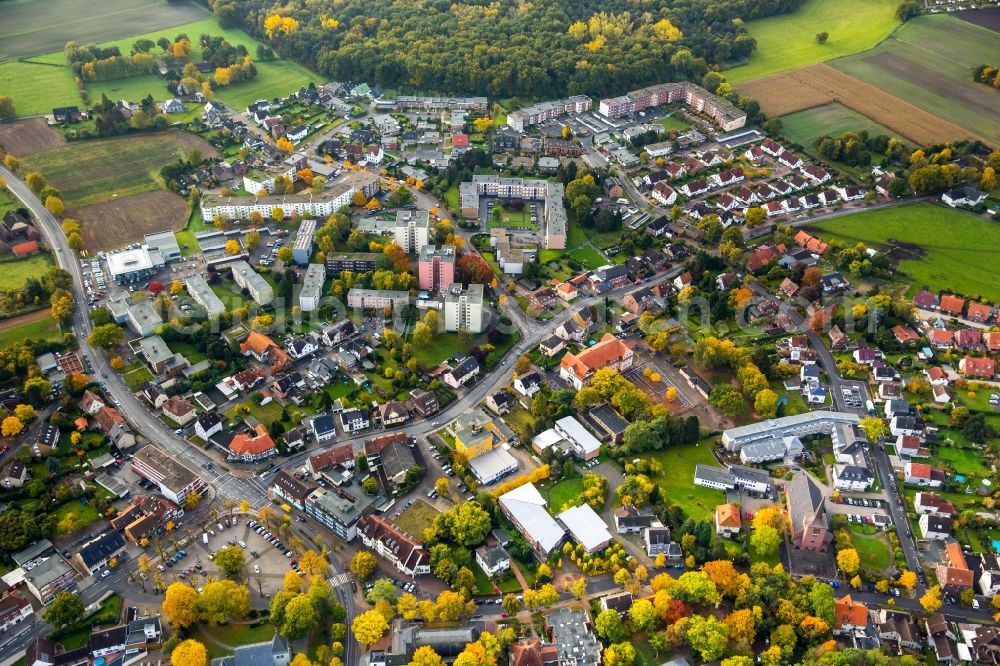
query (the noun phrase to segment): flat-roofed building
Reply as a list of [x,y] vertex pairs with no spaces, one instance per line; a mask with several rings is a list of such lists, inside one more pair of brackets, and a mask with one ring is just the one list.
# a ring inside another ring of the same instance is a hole
[[410,295],[408,291],[396,290],[384,290],[353,288],[348,291],[347,303],[348,307],[379,308],[391,307],[395,309],[400,308],[410,304]]
[[300,310],[303,312],[308,312],[316,309],[323,294],[323,288],[326,278],[326,271],[323,264],[313,263],[308,266],[304,275],[301,289],[298,296]]
[[394,243],[408,253],[419,253],[428,242],[430,228],[428,211],[416,210],[401,210],[396,213],[394,229]]
[[213,222],[218,214],[230,220],[246,220],[252,212],[257,212],[267,219],[271,217],[275,208],[280,208],[286,218],[290,218],[294,212],[303,218],[326,218],[346,206],[350,206],[355,192],[362,191],[367,198],[378,193],[380,189],[379,175],[365,171],[349,171],[335,179],[323,192],[317,194],[309,193],[247,197],[226,197],[216,194],[204,195],[201,200],[201,207],[203,218],[206,222]]
[[800,437],[819,433],[830,434],[838,424],[856,425],[860,419],[856,414],[821,410],[790,416],[777,418],[728,429],[723,432],[722,442],[728,451],[739,452],[743,446],[755,442],[786,437]]
[[158,252],[165,263],[173,261],[178,261],[182,259],[182,254],[176,238],[172,231],[164,231],[145,235],[144,240],[147,247]]
[[562,99],[545,101],[518,110],[508,114],[507,123],[511,128],[522,133],[526,128],[569,113],[582,113],[590,110],[593,104],[591,98],[583,95],[577,95]]
[[430,111],[455,110],[471,110],[486,111],[488,107],[488,100],[485,96],[465,97],[419,96],[410,96],[400,95],[394,100],[384,100],[388,103],[393,101],[395,108],[401,110]]
[[293,259],[297,264],[302,265],[308,264],[312,254],[313,244],[317,222],[313,219],[306,219],[301,222],[296,234],[292,249],[293,249]]
[[164,260],[158,251],[144,245],[105,254],[105,260],[107,264],[109,277],[120,284],[137,282],[148,278],[157,270],[164,266]]
[[339,489],[319,488],[306,498],[305,507],[305,512],[328,528],[345,541],[352,541],[357,535],[357,525],[363,514],[367,513],[376,499],[362,492],[352,493]]
[[447,291],[455,280],[456,251],[454,246],[448,245],[437,247],[433,245],[426,245],[421,249],[418,264],[418,278],[419,288],[423,290],[438,290],[442,292]]
[[482,284],[472,283],[464,288],[459,284],[453,284],[448,291],[444,303],[445,316],[444,321],[446,331],[466,331],[473,334],[481,333],[484,327],[483,306],[483,294],[484,288]]
[[635,113],[645,109],[670,103],[683,103],[696,112],[710,116],[724,131],[731,131],[744,126],[748,115],[726,99],[711,93],[699,86],[689,82],[676,82],[660,84],[633,91],[617,97],[602,99],[599,104],[599,113],[611,119]]
[[260,305],[265,305],[271,303],[274,299],[274,294],[273,289],[269,283],[249,265],[246,261],[238,260],[230,265],[234,282],[239,286],[248,290],[252,298]]
[[343,271],[347,270],[356,273],[361,273],[374,271],[378,268],[380,258],[386,257],[383,253],[347,253],[332,256],[328,255],[326,259],[326,270],[332,274],[338,275]]
[[35,565],[32,569],[25,571],[24,577],[28,590],[44,605],[50,605],[60,591],[75,589],[77,573],[59,554],[54,554]]
[[493,196],[503,199],[524,199],[544,202],[541,220],[543,243],[546,249],[564,249],[566,241],[566,212],[563,203],[564,189],[561,183],[537,179],[528,179],[490,175],[475,175],[472,181],[461,183],[459,187],[460,208],[462,216],[469,219],[478,218],[480,210],[480,196]]
[[212,318],[219,316],[225,312],[225,306],[202,275],[198,274],[194,274],[185,279],[185,286],[191,298],[205,310],[207,317]]
[[132,461],[132,469],[142,477],[159,486],[161,493],[176,504],[183,506],[186,497],[192,493],[202,494],[208,487],[204,480],[181,463],[166,453],[151,445],[143,448],[136,453]]
[[134,332],[143,337],[151,335],[155,327],[160,326],[163,322],[161,317],[149,301],[142,301],[128,305],[128,322],[130,327]]

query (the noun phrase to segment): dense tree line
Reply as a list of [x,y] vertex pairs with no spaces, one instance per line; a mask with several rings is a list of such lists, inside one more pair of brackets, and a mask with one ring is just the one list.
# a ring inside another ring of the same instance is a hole
[[[464,91],[500,97],[546,98],[569,94],[610,95],[654,83],[703,75],[711,64],[745,59],[756,46],[743,21],[794,10],[802,0],[687,0],[638,3],[633,0],[555,0],[551,2],[527,4],[509,1],[487,4],[465,0],[419,0],[408,3],[372,3],[361,0],[338,2],[334,16],[327,15],[327,5],[288,6],[269,0],[213,0],[214,10],[224,26],[240,26],[327,77],[342,80],[366,80],[411,90]],[[276,14],[292,20],[287,29],[273,29]]]

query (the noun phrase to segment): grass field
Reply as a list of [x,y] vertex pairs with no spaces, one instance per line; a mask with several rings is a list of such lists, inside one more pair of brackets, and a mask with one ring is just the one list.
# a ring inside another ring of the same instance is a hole
[[0,4],[0,62],[61,50],[68,40],[84,43],[124,37],[134,33],[136,26],[151,27],[175,26],[206,17],[208,12],[206,8],[192,2],[169,2],[162,0],[108,0],[89,4],[82,13],[78,0],[23,0]]
[[547,496],[551,512],[556,512],[561,511],[564,506],[575,500],[581,495],[583,488],[583,482],[582,478],[570,478],[562,481],[552,486],[548,489]]
[[53,264],[50,256],[46,253],[42,253],[22,259],[15,259],[10,256],[6,256],[0,260],[0,290],[8,290],[22,287],[27,279],[41,277]]
[[423,538],[423,533],[425,529],[431,526],[435,518],[439,513],[436,509],[421,499],[417,499],[411,507],[405,511],[397,518],[393,520],[394,524],[400,529],[418,540]]
[[178,132],[165,132],[139,136],[71,143],[62,147],[25,156],[23,162],[29,168],[40,172],[61,191],[68,206],[85,206],[127,196],[160,189],[158,169],[183,156],[183,152],[196,148],[206,157],[217,156],[216,152],[210,145],[194,135]]
[[[223,29],[214,16],[205,17],[204,10],[199,9],[184,21],[152,21],[132,22],[132,26],[159,26],[155,30],[141,34],[112,30],[92,36],[74,34],[47,48],[28,62],[13,61],[0,64],[0,90],[12,96],[19,116],[48,114],[53,107],[81,103],[71,71],[66,65],[62,49],[68,38],[81,43],[113,37],[110,41],[100,41],[101,46],[117,45],[123,53],[128,53],[136,39],[145,38],[155,41],[162,36],[172,40],[180,33],[186,33],[194,46],[191,56],[194,61],[201,60],[198,38],[202,33],[223,36],[234,45],[243,44],[253,56],[259,42],[239,29]],[[283,96],[313,81],[319,83],[322,78],[291,60],[279,59],[274,61],[254,63],[259,73],[255,80],[229,86],[216,92],[215,98],[240,110],[256,99]],[[98,100],[103,92],[113,99],[125,98],[137,100],[150,93],[157,99],[164,99],[167,94],[164,81],[155,76],[144,76],[90,84],[88,90],[91,100]],[[3,25],[3,8],[20,4],[35,5],[41,0],[28,0],[23,3],[3,3],[0,7],[0,25]],[[148,9],[148,0],[113,0],[113,5],[145,4]],[[170,6],[188,7],[187,3],[171,3]],[[64,4],[73,0],[52,0]]]
[[13,98],[18,117],[49,114],[54,107],[80,104],[80,97],[71,72],[67,67],[28,62],[14,61],[0,64],[0,89]]
[[983,452],[972,449],[942,446],[937,446],[934,451],[934,458],[950,463],[956,473],[968,476],[981,476],[988,475],[990,470],[985,461],[985,456]]
[[890,551],[886,538],[880,533],[862,534],[856,525],[852,524],[850,530],[852,542],[859,555],[862,569],[867,571],[874,575],[881,575],[889,567]]
[[142,387],[142,385],[154,378],[151,371],[143,365],[137,364],[134,368],[129,370],[122,375],[123,381],[134,391]]
[[[731,82],[741,82],[859,52],[873,47],[886,37],[899,22],[895,15],[897,3],[893,0],[841,0],[835,3],[824,0],[809,0],[792,13],[747,22],[747,29],[758,44],[747,64],[724,71],[726,78]],[[824,31],[830,35],[826,44],[818,44],[815,35]]]
[[1000,297],[1000,287],[997,283],[995,267],[1000,261],[1000,226],[971,214],[931,204],[920,203],[901,207],[859,213],[821,223],[813,227],[826,240],[836,239],[850,243],[863,242],[879,249],[891,250],[891,256],[897,260],[897,270],[920,287],[955,291],[970,297],[981,297],[996,302]]
[[997,36],[993,31],[947,15],[928,15],[915,18],[901,27],[888,39],[870,51],[829,62],[832,66],[974,133],[994,142],[1000,141],[1000,125],[997,121],[997,92],[989,87],[972,81],[973,67],[995,60],[997,50]]
[[782,135],[803,146],[812,147],[815,139],[825,135],[839,136],[848,131],[859,132],[865,130],[871,135],[885,134],[891,136],[896,135],[893,131],[875,122],[838,102],[827,104],[781,117],[783,125]]
[[570,251],[569,256],[580,262],[589,269],[595,269],[613,262],[611,262],[595,249],[590,246],[582,246]]
[[682,132],[690,128],[687,122],[680,118],[672,115],[668,115],[656,120],[657,124],[661,125],[665,131],[669,132],[674,130]]
[[197,625],[196,632],[209,639],[203,641],[210,658],[219,658],[230,655],[232,651],[224,648],[215,641],[232,646],[240,646],[272,640],[274,633],[274,628],[270,623],[265,622],[255,627],[248,624],[231,624],[216,626],[210,626],[202,624]]
[[[38,340],[57,340],[60,336],[58,325],[48,314],[47,310],[42,312],[46,315],[39,319],[35,319],[24,324],[16,325],[17,320],[10,320],[0,321],[0,348],[2,348],[25,339]],[[33,316],[28,314],[29,318]],[[15,324],[8,327],[9,324]]]
[[702,441],[694,445],[670,447],[662,451],[650,453],[644,456],[658,461],[663,467],[663,472],[653,480],[660,485],[662,493],[669,499],[670,503],[680,506],[691,520],[707,518],[711,520],[716,506],[725,501],[725,494],[721,491],[693,485],[695,466],[701,464],[716,466],[717,462],[712,455],[708,441]]
[[85,506],[78,500],[73,500],[58,507],[55,512],[54,517],[57,525],[64,517],[70,513],[74,514],[77,520],[77,524],[81,527],[85,526],[98,519],[99,515],[98,511],[94,503],[90,502]]

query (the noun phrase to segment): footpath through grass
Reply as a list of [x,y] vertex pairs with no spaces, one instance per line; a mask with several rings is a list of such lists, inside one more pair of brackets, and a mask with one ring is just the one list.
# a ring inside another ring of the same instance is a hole
[[825,241],[838,240],[852,244],[859,241],[881,250],[891,251],[891,257],[897,261],[897,270],[920,288],[926,287],[932,291],[943,290],[953,291],[969,297],[980,297],[995,302],[1000,300],[1000,286],[996,278],[996,266],[1000,265],[1000,226],[973,214],[933,204],[918,203],[900,207],[869,211],[830,220],[811,226]]
[[[725,71],[726,78],[733,83],[746,81],[856,53],[873,47],[890,34],[899,23],[895,15],[897,0],[807,0],[800,8],[791,13],[747,22],[747,29],[758,44],[747,64]],[[816,34],[826,31],[829,36],[826,43],[818,44]]]

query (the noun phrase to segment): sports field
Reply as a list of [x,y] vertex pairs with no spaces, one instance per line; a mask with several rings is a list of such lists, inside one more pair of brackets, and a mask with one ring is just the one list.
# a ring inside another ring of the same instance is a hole
[[134,33],[136,26],[151,28],[181,25],[205,17],[209,13],[206,7],[190,2],[168,2],[164,0],[106,0],[82,4],[77,0],[21,0],[0,3],[0,62],[61,50],[67,41],[94,42],[123,37]]
[[[809,0],[793,13],[747,22],[747,29],[758,44],[747,64],[723,72],[730,82],[742,82],[859,52],[873,47],[888,35],[899,22],[895,15],[896,0]],[[825,31],[830,35],[826,44],[818,44],[815,38],[816,34]]]
[[847,107],[837,102],[827,104],[780,117],[783,124],[782,135],[805,147],[812,147],[815,140],[820,137],[826,135],[838,137],[848,131],[859,132],[865,130],[871,135],[884,135],[895,136],[894,132]]
[[849,243],[863,242],[873,247],[887,251],[896,264],[898,273],[914,283],[917,288],[953,291],[971,298],[980,297],[995,302],[1000,299],[1000,286],[996,278],[996,267],[1000,262],[1000,226],[973,214],[927,203],[864,212],[830,220],[808,227],[826,240],[839,240]]
[[184,151],[199,149],[204,157],[218,156],[216,150],[208,143],[193,135],[180,132],[164,132],[142,136],[69,143],[61,147],[25,156],[22,160],[27,169],[39,171],[63,193],[66,204],[72,207],[80,207],[131,195],[159,189],[159,169],[182,156]]
[[996,90],[973,81],[972,70],[979,65],[995,61],[998,49],[997,34],[990,30],[947,15],[929,15],[918,17],[906,23],[889,38],[872,50],[836,60],[828,64],[995,143],[1000,141],[1000,124],[997,113],[1000,99]]

